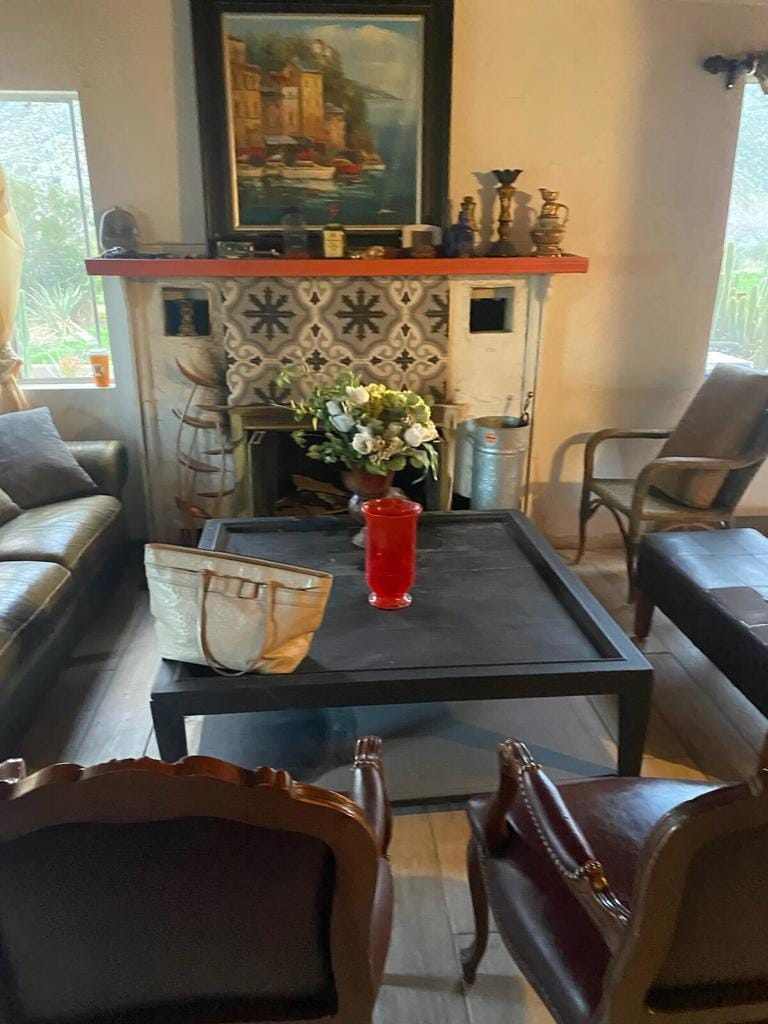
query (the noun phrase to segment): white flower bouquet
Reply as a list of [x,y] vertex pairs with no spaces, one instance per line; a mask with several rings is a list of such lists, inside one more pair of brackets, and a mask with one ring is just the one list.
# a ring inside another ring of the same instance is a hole
[[421,479],[429,472],[437,477],[437,452],[433,442],[439,438],[434,425],[428,400],[409,390],[393,390],[379,383],[362,384],[360,378],[348,371],[343,371],[329,387],[316,387],[309,398],[291,403],[297,419],[311,418],[313,429],[324,428],[324,439],[310,444],[303,430],[295,431],[292,436],[301,447],[306,447],[309,457],[328,463],[341,462],[350,469],[360,469],[381,476],[404,469],[407,464],[423,471]]

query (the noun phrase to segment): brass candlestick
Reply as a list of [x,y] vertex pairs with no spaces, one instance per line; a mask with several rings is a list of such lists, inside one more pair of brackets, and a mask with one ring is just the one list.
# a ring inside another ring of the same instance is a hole
[[498,238],[491,246],[488,255],[495,257],[513,257],[518,255],[515,247],[510,238],[512,225],[511,202],[516,191],[514,183],[523,170],[494,169],[492,173],[496,176],[499,183],[496,187],[500,202],[500,213],[498,221]]

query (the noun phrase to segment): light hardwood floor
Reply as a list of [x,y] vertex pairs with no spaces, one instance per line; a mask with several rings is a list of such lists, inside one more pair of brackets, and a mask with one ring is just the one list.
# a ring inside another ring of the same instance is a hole
[[[393,941],[376,1015],[378,1024],[542,1024],[552,1019],[514,966],[495,932],[473,988],[463,988],[457,952],[471,939],[472,919],[465,879],[464,860],[467,830],[461,810],[397,815],[391,857],[396,877],[396,913]],[[85,763],[156,752],[148,707],[148,695],[158,659],[139,566],[131,566],[103,613],[52,687],[20,749],[31,770],[54,761],[70,760]],[[659,614],[644,649],[655,668],[654,702],[644,764],[644,775],[741,779],[751,772],[767,723],[667,619]],[[591,551],[577,572],[626,631],[631,631],[632,609],[626,603],[626,579],[618,551]],[[585,716],[592,717],[596,743],[615,751],[616,715],[612,700],[583,698]]]

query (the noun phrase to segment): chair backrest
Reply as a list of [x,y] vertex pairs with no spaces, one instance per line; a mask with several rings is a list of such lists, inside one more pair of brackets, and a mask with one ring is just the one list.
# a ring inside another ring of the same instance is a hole
[[212,758],[192,757],[173,766],[148,759],[110,763],[86,769],[59,764],[18,782],[0,782],[0,1014],[6,1024],[34,1021],[139,1024],[188,1024],[309,1019],[350,1024],[369,1019],[377,992],[370,965],[370,936],[378,860],[376,845],[363,811],[347,798],[319,788],[294,784],[286,773],[264,768],[251,772]]
[[[737,458],[752,450],[768,404],[768,375],[742,366],[718,364],[703,383],[660,452],[659,456]],[[687,506],[705,509],[715,505],[719,507],[721,497],[726,503],[723,507],[732,508],[751,479],[745,472],[733,482],[727,472],[713,472],[667,469],[654,480],[654,488]]]
[[768,763],[764,757],[762,768],[750,783],[724,786],[678,806],[662,818],[646,843],[635,882],[631,921],[626,939],[612,961],[604,990],[604,1019],[629,1024],[640,1021],[685,1024],[725,1024],[768,1019]]
[[[733,511],[763,463],[759,461],[752,465],[738,470],[733,470],[728,473],[714,501],[714,506]],[[744,446],[744,451],[757,454],[763,461],[768,455],[768,411],[764,411],[758,420],[752,433]]]

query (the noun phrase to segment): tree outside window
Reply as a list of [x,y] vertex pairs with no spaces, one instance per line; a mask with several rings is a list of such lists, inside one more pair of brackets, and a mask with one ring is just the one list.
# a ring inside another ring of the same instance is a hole
[[768,148],[768,98],[757,83],[748,83],[745,88],[726,233],[726,241],[710,340],[708,370],[719,362],[740,363],[768,371],[768,163],[765,158]]
[[24,362],[22,382],[49,382],[59,379],[92,380],[88,354],[96,348],[109,348],[109,337],[101,279],[87,277],[83,260],[97,251],[93,211],[80,111],[76,94],[0,92],[0,163],[5,169],[11,199],[24,235],[25,255],[14,345]]

